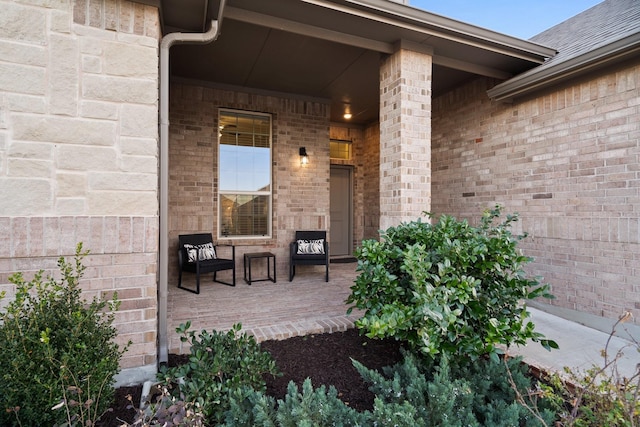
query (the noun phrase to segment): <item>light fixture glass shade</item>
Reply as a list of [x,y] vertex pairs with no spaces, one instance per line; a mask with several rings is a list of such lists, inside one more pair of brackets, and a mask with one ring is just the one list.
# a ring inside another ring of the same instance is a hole
[[300,157],[300,161],[301,165],[305,165],[309,163],[308,154],[307,156],[306,148],[304,147],[300,147],[299,152]]

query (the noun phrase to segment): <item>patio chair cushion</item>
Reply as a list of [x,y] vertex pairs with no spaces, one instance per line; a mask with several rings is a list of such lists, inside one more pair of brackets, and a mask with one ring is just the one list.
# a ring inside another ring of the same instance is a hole
[[289,280],[292,281],[295,274],[296,265],[325,265],[325,281],[328,282],[329,278],[329,247],[326,230],[308,230],[306,231],[295,231],[295,239],[290,244],[290,257]]
[[[178,236],[178,288],[183,289],[198,294],[200,293],[200,276],[206,274],[213,273],[213,281],[219,283],[231,286],[235,286],[236,275],[235,266],[235,246],[231,245],[216,245],[213,241],[211,233],[198,233],[196,234],[186,234]],[[182,278],[183,272],[196,273],[196,285],[195,289],[182,286]],[[225,270],[231,270],[232,276],[231,281],[218,279],[217,273]],[[229,251],[225,250],[220,252],[220,247],[229,247],[231,258],[225,258]]]
[[217,259],[215,249],[212,242],[203,244],[196,245],[184,243],[184,248],[188,256],[187,263],[195,263],[197,259],[200,261]]
[[297,241],[297,254],[302,255],[316,255],[325,254],[324,247],[324,239],[317,239],[311,240],[301,239]]

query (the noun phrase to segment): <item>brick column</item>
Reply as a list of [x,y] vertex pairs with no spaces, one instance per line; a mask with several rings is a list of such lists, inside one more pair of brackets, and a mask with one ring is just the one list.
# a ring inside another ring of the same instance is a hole
[[403,222],[414,220],[421,216],[423,211],[430,211],[431,199],[431,96],[432,62],[431,52],[421,46],[410,46],[405,42],[400,42],[397,50],[384,61],[380,70],[380,228],[385,229]]

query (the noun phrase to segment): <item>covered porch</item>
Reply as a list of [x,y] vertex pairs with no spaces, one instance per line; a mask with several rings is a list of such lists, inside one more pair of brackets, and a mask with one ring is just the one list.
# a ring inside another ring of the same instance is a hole
[[[242,322],[242,330],[256,337],[257,341],[276,340],[311,334],[340,332],[352,327],[360,314],[356,309],[350,316],[346,315],[347,306],[344,301],[350,293],[350,287],[357,276],[355,263],[332,263],[330,267],[331,280],[326,284],[322,269],[317,267],[299,268],[293,281],[289,282],[284,271],[278,270],[277,282],[255,282],[249,287],[239,275],[236,288],[207,281],[203,282],[200,296],[169,286],[169,353],[188,353],[188,346],[180,347],[180,338],[174,330],[182,323],[191,320],[193,330],[229,330],[234,323]],[[562,371],[566,365],[577,371],[602,364],[601,350],[610,338],[610,355],[623,349],[623,354],[618,361],[618,369],[628,376],[635,372],[637,360],[633,356],[634,345],[627,338],[611,337],[606,333],[534,308],[529,308],[531,319],[539,332],[561,344],[561,349],[549,352],[538,343],[531,342],[525,346],[513,347],[510,354],[523,356],[529,364],[548,371]]]
[[[159,290],[159,361],[165,361],[165,351],[180,351],[175,328],[190,319],[194,329],[224,330],[239,322],[259,340],[328,331],[323,319],[341,319],[336,327],[349,327],[354,319],[347,318],[344,301],[355,276],[355,265],[333,264],[330,283],[324,284],[322,274],[300,275],[291,283],[280,273],[278,283],[260,282],[250,287],[239,281],[235,289],[212,284],[197,297],[175,288],[177,239],[180,234],[211,232],[218,243],[237,245],[237,269],[243,253],[268,251],[277,255],[279,272],[287,268],[285,261],[295,230],[326,230],[334,256],[338,238],[347,242],[346,256],[364,240],[378,237],[377,230],[418,217],[431,206],[431,99],[479,75],[503,79],[543,61],[552,51],[539,46],[449,20],[391,2],[345,6],[333,1],[311,2],[280,0],[270,2],[206,1],[205,19],[193,20],[184,15],[183,1],[166,1],[165,24],[179,43],[161,52],[166,90],[161,97],[161,120],[168,128],[161,134],[161,159],[166,162],[161,178]],[[226,214],[225,198],[254,197],[250,216],[237,209]],[[265,152],[260,169],[248,161],[252,157],[238,154],[230,162],[220,147],[235,153]],[[348,172],[340,199],[332,183],[332,168]],[[331,155],[331,141],[342,141],[352,149],[344,158]],[[191,33],[207,34],[207,43],[189,43]],[[261,230],[235,229],[228,224],[246,224],[260,224]],[[344,229],[336,226],[337,207],[344,216]],[[303,165],[299,154],[303,148],[310,155]],[[242,180],[251,175],[252,185]]]
[[[200,295],[178,289],[175,285],[169,286],[168,299],[168,330],[169,352],[178,354],[188,352],[188,346],[181,347],[180,337],[175,330],[181,324],[191,320],[192,330],[227,331],[236,323],[242,323],[242,331],[255,336],[257,341],[286,339],[290,337],[310,334],[343,331],[351,327],[360,314],[355,310],[349,317],[346,313],[348,307],[344,302],[356,277],[356,262],[348,263],[331,263],[330,268],[330,282],[324,282],[324,268],[315,266],[299,266],[292,282],[288,281],[287,272],[281,268],[277,269],[276,283],[269,281],[253,282],[250,286],[243,280],[241,268],[237,270],[236,287],[227,286],[211,281],[211,274],[202,278]],[[187,285],[195,284],[195,275],[185,275]],[[262,274],[263,267],[257,267],[255,275]]]

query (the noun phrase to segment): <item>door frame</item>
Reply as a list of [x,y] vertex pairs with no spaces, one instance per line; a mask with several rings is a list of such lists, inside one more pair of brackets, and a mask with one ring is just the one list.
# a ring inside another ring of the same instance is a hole
[[[353,246],[354,236],[354,209],[353,194],[354,190],[353,186],[354,178],[354,167],[350,165],[330,164],[330,170],[347,170],[349,179],[348,188],[348,243],[347,254],[338,255],[338,257],[343,257],[352,256],[354,248]],[[332,191],[331,187],[329,191]]]

